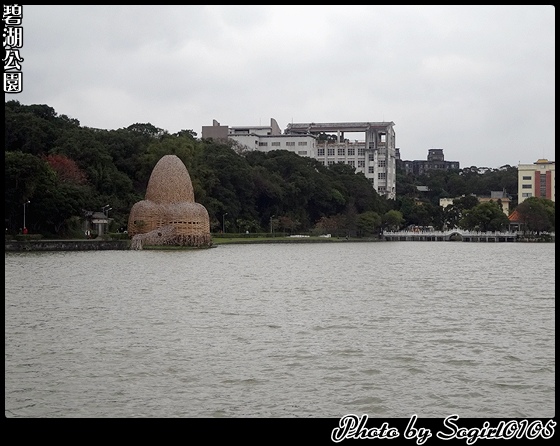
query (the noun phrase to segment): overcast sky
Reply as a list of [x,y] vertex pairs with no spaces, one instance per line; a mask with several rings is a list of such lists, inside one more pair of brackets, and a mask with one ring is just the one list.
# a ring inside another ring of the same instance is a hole
[[283,131],[289,122],[362,122],[393,121],[402,160],[426,159],[429,148],[442,148],[447,161],[459,161],[461,166],[496,167],[534,162],[540,158],[555,159],[555,9],[551,5],[517,6],[458,5],[454,6],[356,5],[345,6],[249,5],[134,6],[112,5],[23,5],[23,93],[4,95],[25,105],[48,104],[57,112],[79,120],[82,126],[116,130],[137,123],[150,123],[171,133],[189,129],[201,136],[202,126],[212,125],[213,119],[227,126],[268,125],[273,117]]

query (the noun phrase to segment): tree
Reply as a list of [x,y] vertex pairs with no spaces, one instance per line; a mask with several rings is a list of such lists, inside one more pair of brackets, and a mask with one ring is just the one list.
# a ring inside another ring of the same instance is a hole
[[5,151],[19,151],[35,155],[41,155],[47,153],[52,146],[57,136],[57,128],[51,120],[44,119],[31,112],[25,106],[13,108],[6,105],[5,110]]
[[184,129],[172,135],[174,136],[181,137],[186,137],[190,139],[194,139],[197,137],[197,133],[195,132],[191,129]]
[[66,182],[60,182],[54,187],[45,189],[41,189],[36,192],[33,202],[33,227],[35,231],[48,234],[55,234],[63,236],[71,235],[69,231],[71,227],[71,221],[81,215],[82,209],[86,208],[89,204],[89,198],[91,195],[91,189],[87,186],[74,184]]
[[443,222],[444,226],[450,229],[458,228],[459,222],[462,216],[462,211],[460,207],[456,204],[452,204],[447,206],[443,209]]
[[384,227],[390,230],[398,230],[404,221],[403,215],[401,212],[394,210],[390,210],[384,214],[382,218],[383,224]]
[[369,236],[378,233],[382,225],[382,219],[380,215],[376,212],[372,211],[367,211],[357,216],[357,227],[360,235]]
[[[144,156],[148,150],[150,139],[138,132],[135,132],[124,129],[104,131],[96,131],[97,140],[104,146],[111,157],[116,168],[126,174],[134,183],[137,192],[141,193],[145,190],[147,179],[142,183],[143,178],[141,174],[143,167],[142,163]],[[148,172],[145,177],[149,176]],[[155,164],[150,167],[153,168]]]
[[300,222],[296,219],[294,219],[289,216],[280,216],[278,219],[278,225],[280,229],[284,231],[288,231],[291,235],[300,225]]
[[473,195],[466,195],[454,200],[453,199],[453,204],[457,206],[457,207],[461,212],[464,211],[471,209],[479,204],[479,202],[477,197]]
[[48,190],[53,188],[56,180],[56,175],[46,162],[33,155],[17,151],[15,152],[5,152],[5,213],[6,225],[13,231],[20,227],[23,219],[23,203],[29,200],[33,203],[33,213],[42,204],[35,199],[38,192]]
[[321,234],[331,234],[340,235],[343,231],[345,220],[342,215],[338,214],[333,216],[327,217],[321,217],[315,226],[315,232]]
[[[5,159],[5,207],[6,225],[10,230],[14,231],[21,226],[23,209],[21,204],[28,200],[26,225],[31,228],[34,232],[64,235],[69,228],[71,219],[81,214],[81,210],[88,206],[89,202],[95,194],[93,189],[83,181],[83,174],[72,161],[65,157],[57,155],[43,158],[20,152],[5,152]],[[59,175],[56,169],[64,174]],[[56,168],[51,167],[51,161]],[[63,176],[68,173],[68,177]]]
[[160,138],[168,133],[167,131],[162,129],[155,126],[150,123],[136,123],[127,127],[127,130],[141,134],[148,137],[155,138]]
[[508,227],[509,221],[507,217],[497,203],[493,201],[480,203],[471,209],[465,211],[463,216],[459,222],[459,226],[464,229],[471,230],[477,230],[482,232],[491,231],[501,231]]
[[63,155],[52,154],[52,155],[43,156],[43,158],[56,173],[60,181],[81,185],[87,183],[87,176],[78,166],[75,161]]
[[519,204],[516,209],[519,215],[520,222],[524,224],[524,230],[534,232],[538,235],[542,232],[550,232],[555,230],[555,203],[548,199],[537,197],[529,197]]

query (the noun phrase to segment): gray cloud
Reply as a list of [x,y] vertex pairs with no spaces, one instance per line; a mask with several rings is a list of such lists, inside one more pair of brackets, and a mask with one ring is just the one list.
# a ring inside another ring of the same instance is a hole
[[402,159],[425,159],[429,148],[443,148],[447,160],[459,161],[463,167],[472,165],[493,167],[533,162],[543,157],[553,160],[555,141],[555,23],[554,6],[499,6],[467,5],[443,6],[339,5],[331,6],[263,5],[259,6],[195,5],[191,6],[23,5],[24,44],[22,50],[23,93],[4,96],[27,104],[47,104],[87,126],[111,129],[122,128],[137,122],[147,122],[172,132],[190,128],[200,135],[202,125],[211,125],[214,118],[224,125],[266,124],[274,117],[283,129],[290,122],[393,121]]

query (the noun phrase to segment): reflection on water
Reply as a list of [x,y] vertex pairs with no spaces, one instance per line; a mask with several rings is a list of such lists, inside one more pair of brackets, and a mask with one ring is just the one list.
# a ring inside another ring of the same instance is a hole
[[9,417],[340,417],[351,412],[376,417],[444,417],[456,413],[463,417],[553,417],[555,404],[554,245],[514,243],[389,242],[385,243],[234,245],[199,251],[121,251],[6,253],[5,344],[5,414]]

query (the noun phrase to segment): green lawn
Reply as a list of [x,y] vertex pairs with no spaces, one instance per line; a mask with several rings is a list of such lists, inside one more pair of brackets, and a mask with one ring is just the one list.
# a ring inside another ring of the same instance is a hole
[[360,238],[355,238],[351,237],[347,239],[344,237],[315,237],[311,236],[309,237],[245,237],[241,238],[235,237],[230,238],[220,237],[213,237],[212,241],[214,245],[229,244],[241,244],[245,243],[249,244],[262,243],[330,243],[353,242],[366,242],[379,241],[378,237]]

